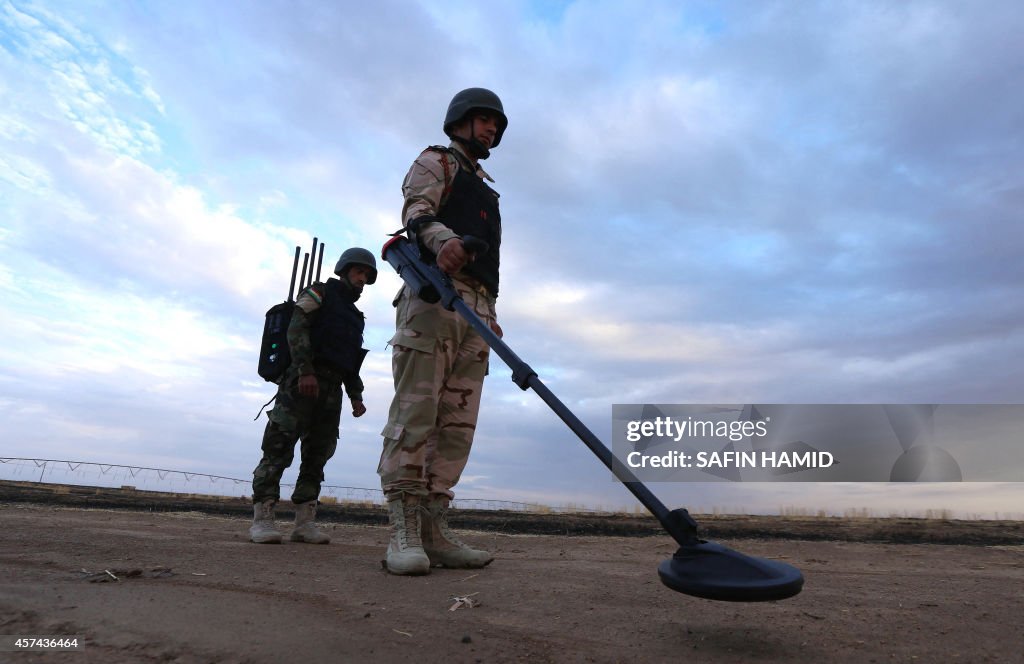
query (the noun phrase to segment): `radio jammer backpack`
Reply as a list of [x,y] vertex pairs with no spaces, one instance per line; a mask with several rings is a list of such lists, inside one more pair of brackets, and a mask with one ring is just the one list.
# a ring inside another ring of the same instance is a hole
[[325,245],[319,244],[319,255],[317,255],[318,238],[314,237],[311,252],[304,255],[301,275],[299,278],[298,291],[294,291],[301,247],[296,246],[287,300],[272,307],[266,313],[265,322],[258,365],[258,374],[268,382],[279,383],[291,361],[290,352],[287,337],[287,331],[295,305],[293,294],[301,291],[313,283],[314,279],[313,263],[316,263],[316,281],[319,281]]

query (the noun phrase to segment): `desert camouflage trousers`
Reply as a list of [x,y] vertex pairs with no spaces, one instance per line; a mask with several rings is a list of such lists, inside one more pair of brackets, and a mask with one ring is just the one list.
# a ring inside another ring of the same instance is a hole
[[[484,378],[487,372],[489,348],[480,335],[460,315],[437,304],[427,304],[403,288],[396,300],[396,333],[390,342],[393,347],[392,363],[395,391],[387,424],[382,431],[383,449],[378,469],[384,494],[391,495],[402,492],[414,495],[443,494],[450,498],[467,462],[474,437]],[[495,319],[494,299],[456,280],[455,286],[469,307],[488,323]]]
[[261,502],[269,498],[279,501],[281,476],[293,461],[296,442],[301,440],[301,459],[298,477],[291,498],[295,505],[318,499],[326,465],[335,453],[338,439],[342,397],[340,377],[317,374],[319,393],[316,399],[298,394],[298,373],[293,365],[286,373],[279,388],[274,407],[268,414],[269,421],[264,432],[262,447],[263,455],[253,474],[253,503]]

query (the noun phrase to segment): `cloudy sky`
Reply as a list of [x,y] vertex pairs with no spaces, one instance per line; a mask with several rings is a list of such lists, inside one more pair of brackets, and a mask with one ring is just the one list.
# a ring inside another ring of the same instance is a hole
[[[275,390],[255,374],[264,311],[286,297],[294,246],[324,240],[331,264],[342,249],[359,244],[376,252],[399,222],[402,178],[419,149],[446,141],[440,128],[448,102],[463,87],[488,86],[503,99],[511,124],[486,166],[502,196],[504,239],[499,318],[509,343],[599,436],[608,437],[614,403],[1020,403],[1024,392],[1022,213],[1024,206],[1024,13],[1017,2],[835,2],[314,2],[0,2],[0,455],[143,466],[248,478],[257,461],[264,420],[252,419]],[[534,394],[519,391],[496,359],[486,389],[475,451],[459,489],[460,496],[614,507],[630,505],[630,497]],[[1024,485],[749,485],[718,484],[657,485],[656,493],[672,505],[774,511],[780,506],[962,509],[976,513],[1020,511]],[[392,389],[388,349],[398,278],[383,264],[380,279],[360,300],[367,317],[366,417],[343,416],[340,449],[327,468],[328,484],[371,488]]]

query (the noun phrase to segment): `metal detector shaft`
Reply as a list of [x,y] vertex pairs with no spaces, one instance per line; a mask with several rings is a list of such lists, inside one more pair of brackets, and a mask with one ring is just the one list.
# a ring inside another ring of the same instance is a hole
[[519,357],[459,296],[452,300],[453,309],[471,324],[498,355],[513,371],[513,381],[523,390],[532,389],[626,487],[658,520],[680,545],[692,544],[696,539],[696,523],[685,510],[671,511],[641,482],[628,469],[624,464],[617,463],[612,452],[540,379],[530,366]]
[[523,391],[530,387],[550,407],[663,526],[682,547],[699,541],[696,534],[697,524],[685,509],[669,510],[624,464],[616,462],[612,453],[539,378],[534,370],[515,353],[461,298],[447,275],[434,266],[424,263],[417,247],[401,236],[397,236],[384,245],[383,256],[415,292],[421,292],[425,283],[433,287],[440,298],[435,300],[430,292],[427,301],[439,302],[447,309],[455,311],[465,319],[512,370],[512,379]]

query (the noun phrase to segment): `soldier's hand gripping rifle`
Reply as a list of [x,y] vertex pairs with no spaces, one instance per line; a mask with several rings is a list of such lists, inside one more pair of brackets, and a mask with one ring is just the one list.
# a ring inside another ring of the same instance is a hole
[[[657,570],[663,583],[674,590],[703,598],[733,601],[762,601],[783,599],[799,593],[804,582],[799,570],[788,564],[745,555],[718,544],[701,540],[697,535],[697,523],[684,508],[670,510],[614,456],[610,450],[546,387],[528,364],[518,357],[462,299],[449,276],[437,267],[424,261],[416,244],[401,236],[395,236],[384,245],[382,255],[415,294],[428,303],[439,303],[445,308],[460,314],[512,370],[512,379],[523,391],[531,387],[652,514],[680,546],[673,558],[663,561]],[[467,252],[481,254],[487,251],[486,243],[466,235],[462,241]]]

